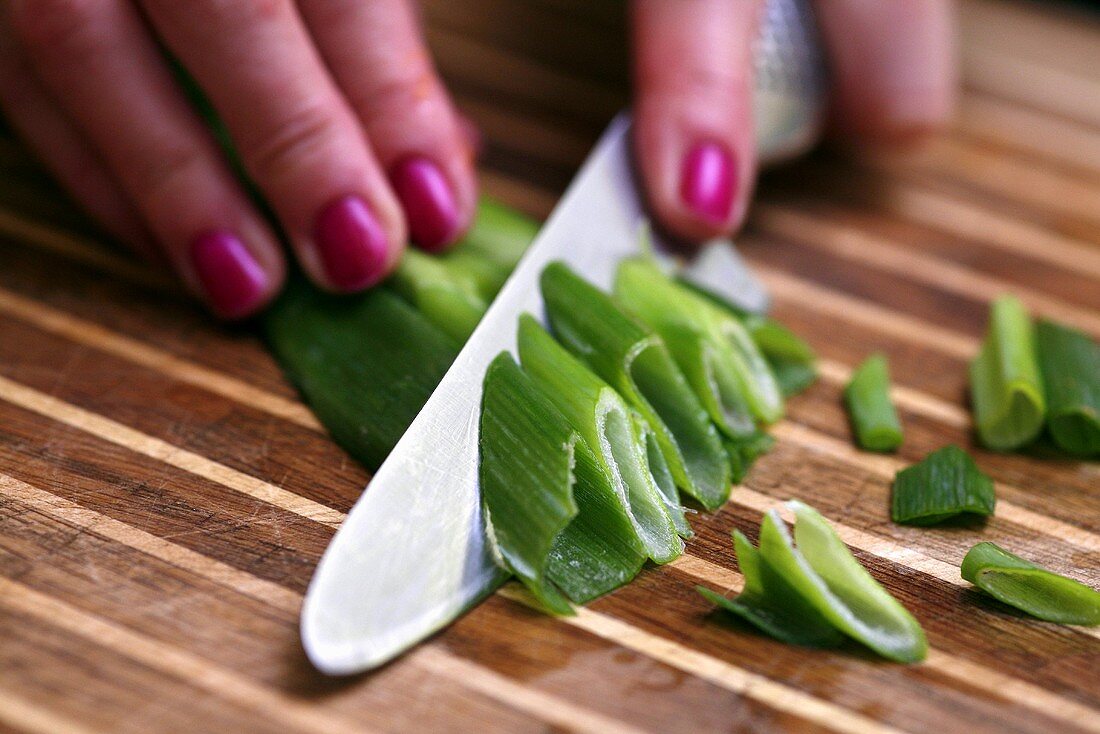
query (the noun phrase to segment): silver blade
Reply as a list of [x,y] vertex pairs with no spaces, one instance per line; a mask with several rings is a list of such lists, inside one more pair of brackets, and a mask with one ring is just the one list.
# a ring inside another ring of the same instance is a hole
[[[609,288],[619,260],[639,253],[644,214],[631,171],[627,137],[629,122],[624,115],[613,122],[446,375],[381,468],[334,538],[312,579],[302,613],[302,634],[305,650],[316,667],[329,674],[346,674],[378,666],[450,622],[497,587],[506,577],[494,562],[483,533],[478,484],[478,428],[482,382],[488,363],[503,350],[514,351],[518,315],[524,312],[542,315],[537,281],[546,263],[562,260],[599,286]],[[759,311],[766,303],[766,294],[727,241],[715,245],[683,272],[702,286],[746,308]]]

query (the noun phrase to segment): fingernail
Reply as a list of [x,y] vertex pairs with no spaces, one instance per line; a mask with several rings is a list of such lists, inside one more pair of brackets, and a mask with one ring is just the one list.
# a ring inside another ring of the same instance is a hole
[[361,197],[350,195],[336,200],[323,209],[316,221],[314,237],[329,283],[342,290],[357,291],[377,283],[386,273],[388,250],[385,234],[367,204]]
[[426,249],[438,249],[453,242],[458,233],[459,216],[457,204],[451,185],[438,166],[427,158],[413,157],[400,162],[391,170],[391,179],[407,217],[411,239]]
[[707,142],[698,144],[690,150],[684,160],[681,178],[680,195],[685,204],[698,216],[712,223],[719,224],[726,222],[731,212],[736,184],[734,159],[728,149],[717,143]]
[[192,261],[202,288],[214,310],[219,314],[228,318],[242,317],[252,312],[263,298],[268,284],[268,276],[243,242],[231,233],[223,231],[213,231],[201,235],[194,240],[191,250]]

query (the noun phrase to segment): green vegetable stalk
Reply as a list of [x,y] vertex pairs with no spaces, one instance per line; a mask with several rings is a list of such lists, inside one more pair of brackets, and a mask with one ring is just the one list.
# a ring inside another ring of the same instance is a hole
[[971,394],[978,434],[984,444],[994,450],[1008,451],[1022,446],[1036,437],[1043,425],[1045,414],[1045,403],[1036,356],[1034,330],[1023,305],[1013,296],[1003,296],[994,302],[991,309],[989,328],[980,352],[970,365]]
[[569,600],[581,604],[615,589],[635,577],[647,554],[609,477],[588,444],[507,353],[502,353],[492,362],[485,377],[480,428],[480,459],[479,476],[486,521],[486,532],[504,567],[516,575],[548,610],[562,615],[573,612]]
[[1100,345],[1082,332],[1041,319],[1037,327],[1038,356],[1047,405],[1047,427],[1055,442],[1067,452],[1081,456],[1100,455]]
[[895,523],[915,525],[932,525],[963,513],[988,516],[993,514],[995,505],[994,485],[992,480],[980,470],[969,455],[959,447],[950,445],[931,453],[920,462],[897,472],[893,485],[891,517]]
[[980,542],[965,555],[961,569],[962,577],[998,600],[1039,619],[1062,624],[1100,626],[1100,592],[1071,579],[1044,569],[1004,550],[992,542]]
[[889,375],[886,357],[881,354],[875,354],[862,363],[852,376],[845,390],[845,397],[857,441],[862,448],[872,451],[888,452],[896,450],[902,444],[902,432],[897,413],[889,394]]
[[677,487],[657,437],[657,433],[645,418],[637,410],[632,410],[632,423],[635,441],[637,445],[644,448],[648,468],[678,534],[685,539],[694,536],[693,531],[686,518]]
[[561,346],[528,314],[520,317],[518,344],[522,366],[533,382],[557,408],[593,451],[601,468],[611,479],[611,484],[643,543],[650,558],[658,563],[665,563],[679,556],[684,548],[672,518],[650,470],[645,446],[637,441],[631,410],[615,390],[594,374]]
[[730,491],[730,469],[716,429],[668,352],[659,336],[647,332],[618,308],[609,296],[576,275],[561,263],[553,263],[544,270],[540,282],[552,330],[560,342],[621,394],[653,427],[669,468],[678,486],[711,510],[726,502]]
[[758,458],[768,452],[774,445],[776,439],[762,431],[758,430],[749,436],[737,438],[724,438],[724,444],[731,467],[731,479],[734,484],[740,484],[747,475],[749,470]]
[[335,296],[322,292],[298,276],[291,278],[284,291],[261,320],[269,345],[292,382],[300,389],[311,408],[336,441],[356,459],[372,470],[380,465],[426,401],[457,354],[459,345],[394,294],[380,288],[355,296]]

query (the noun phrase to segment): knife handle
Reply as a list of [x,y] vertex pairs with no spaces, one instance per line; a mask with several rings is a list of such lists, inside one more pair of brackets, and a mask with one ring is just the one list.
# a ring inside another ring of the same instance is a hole
[[760,32],[754,50],[755,73],[754,108],[758,155],[762,165],[779,162],[801,154],[814,145],[820,137],[824,123],[826,104],[826,67],[816,20],[808,0],[767,0],[763,9]]

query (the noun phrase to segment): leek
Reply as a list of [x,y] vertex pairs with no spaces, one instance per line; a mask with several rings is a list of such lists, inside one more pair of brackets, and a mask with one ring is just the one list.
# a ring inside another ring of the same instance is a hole
[[743,481],[751,467],[759,457],[768,452],[775,443],[775,438],[759,430],[746,437],[734,439],[726,438],[724,443],[731,467],[731,481],[735,484],[739,484]]
[[839,645],[843,639],[841,633],[782,576],[766,561],[741,532],[733,531],[733,538],[736,556],[744,581],[743,591],[736,597],[730,600],[704,587],[697,587],[697,591],[710,601],[743,619],[773,637],[786,643],[814,647],[831,647]]
[[533,382],[558,409],[593,451],[602,470],[611,478],[613,487],[651,559],[658,563],[665,563],[679,556],[684,548],[665,503],[650,471],[645,446],[637,443],[631,410],[615,390],[594,374],[554,340],[529,314],[520,317],[518,345],[522,366]]
[[480,454],[479,476],[487,534],[503,567],[516,575],[548,610],[561,614],[571,613],[570,600],[581,604],[623,585],[635,576],[646,558],[645,551],[605,472],[586,442],[506,352],[492,361],[485,375],[479,438]]
[[906,663],[921,661],[927,653],[927,643],[919,623],[859,563],[820,514],[800,501],[790,501],[789,505],[796,517],[793,542],[783,522],[774,509],[766,515],[760,531],[760,556],[808,602],[835,627],[888,659]]
[[891,516],[895,523],[917,525],[932,525],[963,513],[987,516],[994,513],[995,497],[993,481],[979,469],[971,457],[958,446],[949,445],[930,454],[920,462],[898,472],[893,483]]
[[431,394],[458,352],[459,345],[391,292],[379,288],[356,296],[336,296],[321,292],[299,275],[291,278],[282,294],[261,319],[268,343],[283,368],[332,437],[357,460],[372,470],[380,465]]
[[1100,624],[1100,592],[1074,580],[1042,568],[1004,550],[991,542],[980,542],[966,554],[961,567],[962,577],[998,600],[1039,619],[1064,624],[1093,626]]
[[541,279],[542,292],[553,331],[558,340],[612,386],[650,422],[677,485],[710,510],[726,502],[730,491],[730,470],[717,431],[658,336],[647,332],[618,308],[609,296],[576,275],[561,263],[553,263],[544,270]]
[[639,446],[644,447],[648,468],[678,534],[683,538],[689,538],[695,535],[685,516],[685,512],[672,474],[659,443],[656,432],[646,419],[637,410],[632,410],[632,422],[635,440]]
[[649,258],[633,258],[622,262],[617,271],[614,290],[617,298],[627,310],[662,336],[689,382],[715,422],[728,436],[742,436],[752,433],[754,419],[770,424],[782,417],[783,406],[782,395],[768,364],[738,318],[706,298],[665,276]]
[[970,364],[970,377],[972,400],[978,434],[984,444],[991,449],[1005,451],[1017,448],[1033,440],[1042,428],[1045,415],[1045,403],[1035,351],[1035,341],[1032,324],[1022,304],[1013,296],[1003,296],[992,303],[989,328],[979,354]]
[[1088,456],[1100,453],[1100,346],[1082,332],[1041,319],[1037,327],[1037,340],[1038,356],[1047,405],[1047,427],[1054,440],[1062,449],[1075,455]]
[[845,390],[845,397],[856,438],[862,448],[872,451],[887,452],[896,450],[902,444],[902,432],[897,413],[889,394],[889,376],[886,358],[883,354],[875,354],[863,362],[853,374]]
[[457,342],[462,343],[469,337],[487,309],[488,303],[478,292],[473,281],[448,269],[441,259],[409,248],[404,254],[402,261],[389,281],[398,293],[416,307],[421,314]]
[[743,317],[743,322],[751,337],[769,364],[784,397],[790,397],[803,391],[815,382],[818,375],[816,363],[816,355],[808,343],[781,324],[773,319],[753,314],[748,314]]

